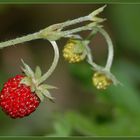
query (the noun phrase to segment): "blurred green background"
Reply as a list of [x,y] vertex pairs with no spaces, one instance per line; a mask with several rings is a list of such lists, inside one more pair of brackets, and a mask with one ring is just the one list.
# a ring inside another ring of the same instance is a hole
[[[22,119],[12,119],[7,116],[0,109],[0,135],[3,136],[139,136],[140,134],[140,65],[139,67],[140,61],[140,4],[108,4],[104,11],[100,16],[108,19],[103,23],[104,27],[110,35],[113,41],[115,52],[114,62],[112,67],[112,71],[123,84],[125,86],[112,86],[104,91],[98,91],[92,84],[92,78],[93,72],[88,64],[84,62],[77,64],[69,64],[62,58],[62,50],[67,40],[65,38],[58,41],[61,56],[57,68],[52,76],[47,81],[47,83],[58,87],[59,89],[50,91],[56,99],[55,103],[53,103],[46,101],[42,103],[34,113],[29,116]],[[66,20],[75,18],[86,15],[103,5],[101,4],[47,4],[37,5],[33,4],[23,5],[8,5],[0,4],[0,40],[3,41],[38,31],[39,30],[52,24],[62,22]],[[34,69],[36,65],[40,65],[44,73],[48,67],[49,68],[53,58],[53,51],[48,41],[42,40],[33,41],[20,44],[0,50],[0,88],[2,88],[4,82],[6,82],[8,78],[20,73],[21,73],[20,66],[22,65],[20,59],[23,58],[26,63],[27,63]],[[99,64],[104,65],[107,53],[107,46],[102,36],[97,34],[91,44],[91,49],[93,50],[94,60]],[[87,32],[81,34],[85,36]]]

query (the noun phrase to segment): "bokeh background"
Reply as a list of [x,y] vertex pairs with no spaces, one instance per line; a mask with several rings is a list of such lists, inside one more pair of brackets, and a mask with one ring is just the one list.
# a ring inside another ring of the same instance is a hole
[[[139,136],[140,134],[140,65],[140,19],[139,15],[140,11],[140,4],[108,4],[104,11],[100,16],[108,19],[103,23],[104,27],[110,35],[113,41],[115,52],[114,62],[112,67],[112,71],[123,84],[123,86],[112,86],[104,91],[98,91],[92,84],[92,76],[94,72],[91,69],[89,65],[84,62],[77,64],[69,64],[62,58],[62,50],[67,40],[65,38],[58,41],[60,52],[60,58],[58,66],[52,76],[46,81],[47,83],[58,87],[58,89],[50,91],[56,99],[54,104],[48,101],[43,102],[35,112],[29,116],[22,119],[12,119],[7,116],[0,109],[0,135],[3,136]],[[12,4],[8,5],[0,4],[0,40],[3,41],[38,31],[52,24],[61,22],[89,14],[90,12],[103,5],[104,4],[41,4],[43,5],[35,4],[20,5]],[[44,73],[49,67],[53,58],[53,50],[47,40],[36,40],[20,44],[0,50],[0,88],[2,88],[4,82],[6,82],[8,78],[21,73],[21,58],[34,69],[36,65],[40,66]],[[91,47],[95,61],[99,64],[104,65],[107,56],[107,46],[102,36],[98,34],[92,39]],[[87,32],[81,34],[85,36]]]

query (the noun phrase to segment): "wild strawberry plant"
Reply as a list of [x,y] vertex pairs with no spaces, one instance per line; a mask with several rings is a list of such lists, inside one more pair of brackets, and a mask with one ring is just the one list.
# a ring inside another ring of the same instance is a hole
[[[51,66],[46,73],[42,74],[40,67],[37,67],[34,73],[31,68],[22,60],[23,65],[22,69],[25,75],[18,75],[10,79],[5,83],[0,95],[0,105],[3,111],[11,117],[14,118],[21,118],[30,114],[37,108],[41,101],[43,101],[45,97],[52,101],[53,101],[53,98],[48,90],[55,88],[55,87],[44,83],[54,71],[57,65],[59,58],[59,51],[56,41],[62,38],[68,38],[68,41],[64,47],[63,51],[63,55],[65,59],[70,63],[77,63],[84,60],[91,66],[94,72],[92,80],[94,86],[98,89],[105,89],[112,84],[117,85],[119,82],[111,72],[110,70],[112,65],[113,59],[113,46],[112,41],[110,37],[101,24],[106,19],[97,17],[97,15],[103,11],[106,5],[85,16],[75,19],[52,25],[35,33],[0,43],[0,47],[1,49],[12,45],[38,39],[43,39],[48,40],[51,44],[54,50],[54,58]],[[102,34],[106,41],[108,46],[108,56],[107,61],[105,67],[98,65],[93,61],[92,56],[92,52],[89,46],[93,36],[94,36],[98,33]],[[70,30],[65,30],[65,26],[66,27],[86,21],[90,22],[89,23]],[[82,38],[79,33],[82,31],[87,31],[87,30],[91,32],[86,38]]]

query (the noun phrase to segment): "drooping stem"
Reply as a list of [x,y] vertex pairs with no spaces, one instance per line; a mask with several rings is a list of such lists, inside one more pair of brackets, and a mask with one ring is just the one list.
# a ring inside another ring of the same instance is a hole
[[39,32],[31,34],[21,37],[18,37],[18,38],[3,42],[0,43],[0,49],[2,49],[2,48],[14,45],[25,42],[38,39],[40,38],[39,33]]
[[114,53],[113,44],[111,39],[108,33],[102,28],[98,28],[98,30],[104,37],[107,43],[108,47],[108,55],[107,62],[105,68],[106,70],[110,71],[110,69],[112,65]]
[[101,71],[101,69],[104,69],[102,67],[96,64],[93,60],[91,49],[90,50],[89,44],[91,41],[93,37],[98,31],[97,27],[93,27],[91,32],[87,37],[86,39],[85,39],[87,43],[86,44],[87,57],[87,61],[92,67],[95,71]]
[[107,43],[108,47],[108,55],[106,64],[104,68],[98,65],[94,62],[93,61],[93,60],[90,48],[89,48],[87,43],[87,57],[88,58],[87,60],[90,65],[92,65],[92,67],[96,70],[104,69],[104,70],[109,72],[112,64],[114,53],[112,40],[111,39],[107,32],[102,28],[100,27],[96,27],[94,28],[93,29],[93,30],[90,34],[86,39],[90,41],[97,32],[100,32],[104,37]]
[[87,52],[87,62],[92,66],[95,71],[99,71],[104,68],[102,68],[102,67],[98,65],[94,62],[93,63],[93,59],[90,48],[87,46],[89,45],[86,46]]
[[[87,62],[91,65],[94,70],[105,74],[107,76],[113,81],[114,85],[121,84],[116,78],[110,71],[111,65],[112,65],[113,57],[113,44],[111,39],[108,34],[104,29],[100,28],[95,28],[86,39],[87,39],[87,43],[88,42],[86,46],[87,52]],[[96,64],[93,60],[91,51],[89,46],[88,45],[90,41],[93,37],[98,31],[105,37],[108,47],[108,55],[107,62],[105,67],[102,67]]]
[[59,50],[57,45],[55,41],[50,41],[51,45],[52,44],[54,51],[54,58],[51,66],[48,71],[44,74],[38,82],[38,84],[42,83],[43,82],[52,74],[56,67],[59,59]]

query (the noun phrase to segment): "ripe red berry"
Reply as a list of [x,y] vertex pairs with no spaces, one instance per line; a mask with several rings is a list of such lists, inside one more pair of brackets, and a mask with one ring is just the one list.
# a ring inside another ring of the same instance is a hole
[[31,91],[30,87],[24,84],[21,84],[20,81],[26,76],[20,75],[16,75],[15,77],[11,78],[5,83],[0,95],[0,106],[1,106],[3,111],[8,115],[13,118],[21,118],[30,114],[34,111],[35,111],[38,106],[39,106],[40,100],[36,94],[34,93],[36,92],[31,92]]

